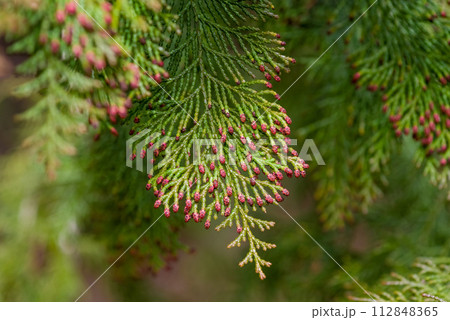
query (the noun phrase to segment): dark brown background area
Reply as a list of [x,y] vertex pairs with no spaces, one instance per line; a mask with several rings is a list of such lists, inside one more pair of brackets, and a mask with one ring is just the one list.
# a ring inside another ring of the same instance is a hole
[[26,105],[25,101],[16,98],[11,94],[17,84],[21,82],[14,72],[14,68],[23,61],[25,60],[26,56],[24,55],[8,55],[6,52],[6,42],[2,39],[0,39],[0,154],[4,154],[13,147],[18,140],[15,136],[17,132],[17,127],[21,124],[16,120],[16,115],[24,110]]

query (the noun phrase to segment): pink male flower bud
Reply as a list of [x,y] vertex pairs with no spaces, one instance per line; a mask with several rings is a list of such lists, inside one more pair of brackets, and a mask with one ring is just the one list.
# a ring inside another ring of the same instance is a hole
[[69,2],[68,2],[65,7],[65,10],[68,15],[75,15],[77,10],[77,4],[73,1]]
[[64,23],[65,19],[66,16],[64,11],[60,10],[57,10],[55,14],[56,22],[57,20],[58,24],[60,24]]
[[193,213],[192,216],[195,222],[198,223],[200,219],[200,217],[198,213]]
[[82,53],[82,47],[78,44],[77,44],[72,47],[72,51],[75,57],[75,58],[79,59]]
[[272,204],[273,202],[273,198],[269,195],[267,194],[265,197],[265,199],[268,204]]
[[256,199],[256,203],[257,201],[258,206],[262,207],[263,203],[263,199],[262,201],[261,197],[257,196]]
[[166,217],[167,218],[171,217],[170,216],[170,209],[169,208],[165,208],[164,210],[164,214]]
[[274,195],[277,202],[282,202],[283,200],[283,198],[278,193],[274,193],[276,194]]
[[59,52],[60,46],[60,42],[58,41],[59,40],[53,39],[50,44],[52,53],[55,54]]
[[85,15],[80,13],[77,17],[78,21],[83,28],[89,31],[92,31],[93,29],[93,25],[90,19]]

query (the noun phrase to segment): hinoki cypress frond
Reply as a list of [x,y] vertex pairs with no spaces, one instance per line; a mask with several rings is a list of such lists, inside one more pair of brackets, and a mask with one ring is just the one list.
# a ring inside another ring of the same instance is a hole
[[221,216],[223,220],[215,225],[216,230],[235,226],[238,236],[228,247],[240,246],[242,242],[249,242],[249,252],[239,265],[255,262],[257,274],[265,278],[262,268],[271,264],[261,258],[257,250],[276,247],[256,237],[253,229],[266,230],[274,226],[274,222],[250,213],[269,204],[281,202],[290,192],[281,185],[284,176],[303,177],[308,166],[291,146],[291,120],[277,100],[282,99],[272,88],[272,81],[279,82],[283,73],[289,72],[288,65],[296,60],[283,55],[285,43],[278,33],[260,30],[259,25],[277,17],[270,1],[153,1],[50,0],[27,5],[2,2],[2,10],[14,13],[14,19],[22,23],[20,28],[7,28],[7,36],[15,42],[10,46],[10,52],[25,52],[31,56],[19,68],[20,72],[34,77],[18,90],[22,96],[38,96],[36,105],[25,112],[21,117],[35,125],[36,129],[26,143],[38,148],[50,174],[55,177],[59,154],[75,154],[72,136],[86,131],[87,121],[97,130],[96,139],[106,130],[118,135],[115,125],[129,125],[133,143],[132,160],[151,156],[153,169],[145,188],[153,189],[156,199],[154,208],[162,207],[167,217],[182,210],[176,217],[203,223],[207,229]]
[[[277,33],[262,31],[257,27],[257,23],[276,18],[270,1],[201,1],[169,2],[173,13],[179,16],[177,23],[181,30],[180,35],[174,35],[168,49],[169,55],[165,62],[168,71],[172,76],[153,91],[150,98],[137,101],[130,115],[131,135],[139,135],[135,145],[141,146],[140,150],[135,149],[132,158],[142,157],[151,152],[153,169],[146,187],[153,190],[156,197],[155,208],[163,207],[166,217],[183,214],[186,222],[192,219],[196,222],[204,221],[205,228],[209,229],[213,221],[220,217],[223,221],[216,226],[216,230],[235,226],[238,236],[228,247],[240,246],[242,242],[249,241],[249,252],[241,262],[241,266],[254,261],[261,279],[266,278],[261,268],[271,264],[261,258],[257,250],[275,248],[274,244],[258,239],[253,232],[254,227],[263,231],[274,226],[274,222],[249,214],[259,206],[265,212],[265,206],[282,201],[290,192],[281,185],[284,175],[289,177],[305,175],[306,164],[298,156],[289,139],[291,119],[286,115],[286,111],[276,100],[281,98],[272,88],[271,79],[278,83],[283,72],[289,72],[287,65],[296,61],[283,55],[285,44]],[[265,79],[258,79],[261,73]]]
[[0,4],[3,12],[12,14],[6,33],[7,39],[15,41],[9,48],[10,52],[25,53],[30,56],[17,70],[22,74],[34,77],[18,89],[18,93],[24,97],[37,96],[37,104],[23,114],[21,118],[37,128],[25,143],[39,149],[50,175],[54,176],[59,154],[72,154],[76,152],[71,136],[86,132],[87,118],[94,128],[118,134],[113,125],[121,118],[125,118],[133,100],[148,96],[150,87],[157,84],[163,75],[169,76],[162,66],[161,56],[165,52],[156,44],[160,41],[167,40],[168,35],[161,32],[163,26],[169,32],[175,32],[176,28],[171,15],[161,13],[161,6],[153,7],[143,2],[129,0],[112,3],[100,0],[90,0],[68,1],[64,0],[22,1],[23,2],[2,0]]

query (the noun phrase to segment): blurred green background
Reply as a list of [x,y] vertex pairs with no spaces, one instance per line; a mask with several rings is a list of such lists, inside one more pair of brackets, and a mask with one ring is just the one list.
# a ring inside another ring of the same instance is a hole
[[[92,142],[92,131],[78,140],[78,155],[62,158],[56,181],[49,180],[38,157],[22,145],[23,138],[32,130],[17,119],[17,115],[29,105],[29,101],[19,100],[12,95],[16,85],[22,81],[12,71],[21,58],[6,56],[3,43],[0,52],[0,301],[74,301],[162,213],[152,207],[151,196],[144,190],[145,175],[125,166],[125,129],[120,132],[119,142],[113,137],[104,136],[97,142]],[[267,214],[277,223],[275,228],[263,235],[263,239],[277,244],[277,248],[263,254],[274,265],[266,271],[267,279],[261,282],[250,265],[240,269],[237,264],[245,249],[226,249],[235,231],[207,231],[195,223],[184,224],[182,215],[161,219],[82,297],[81,301],[346,301],[352,296],[364,297],[364,292],[282,211],[273,206]],[[423,256],[448,256],[450,245],[448,234],[450,224],[449,207],[446,194],[430,184],[413,162],[416,145],[407,141],[399,143],[388,167],[389,174],[382,188],[384,194],[365,212],[355,212],[354,218],[344,228],[326,231],[317,213],[317,201],[314,196],[320,174],[330,167],[312,165],[307,178],[290,182],[291,196],[283,203],[284,208],[364,287],[376,291],[391,272],[408,273],[415,258]],[[293,133],[301,145],[305,138],[321,141],[316,137],[327,133],[319,126],[324,112],[318,106],[319,102],[328,97],[319,78],[321,72],[326,74],[325,61],[287,92],[282,101],[293,120]],[[286,23],[284,36],[288,40],[288,53],[300,62],[276,89],[282,93],[321,52],[318,46],[301,44],[300,39],[306,39],[299,30],[303,23],[296,18],[301,12],[292,11],[279,13]],[[339,152],[331,147],[317,144],[327,164],[329,153]]]

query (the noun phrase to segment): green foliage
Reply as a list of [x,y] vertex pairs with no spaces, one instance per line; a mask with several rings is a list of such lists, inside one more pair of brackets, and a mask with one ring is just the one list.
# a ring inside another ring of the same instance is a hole
[[[308,232],[366,289],[376,293],[386,291],[385,287],[380,287],[381,280],[388,278],[390,273],[409,274],[416,258],[421,256],[446,257],[450,249],[450,240],[448,236],[448,229],[450,225],[449,205],[444,194],[437,188],[432,186],[426,176],[410,174],[416,170],[411,158],[415,151],[414,145],[410,141],[392,154],[396,160],[388,164],[388,184],[382,187],[383,197],[370,206],[367,215],[356,215],[352,223],[341,229],[324,232],[320,223],[314,213],[315,207],[311,198],[315,183],[310,179],[301,184],[295,193],[304,195],[300,201],[292,204],[292,208],[302,205],[302,210],[297,219]],[[279,249],[270,252],[269,259],[278,262],[271,267],[263,284],[259,284],[246,273],[234,280],[245,288],[240,291],[243,300],[249,297],[252,301],[348,301],[350,296],[369,298],[341,269],[288,218],[281,220],[277,228],[273,232]],[[222,257],[221,264],[226,259]]]
[[444,258],[420,258],[414,265],[416,272],[407,276],[403,276],[398,274],[393,274],[390,280],[385,282],[385,286],[384,291],[378,294],[373,294],[377,301],[399,301],[404,302],[421,301],[438,301],[442,302],[450,300],[450,259],[446,257]]
[[[3,159],[0,174],[0,243],[0,274],[0,301],[74,301],[95,278],[86,282],[84,278],[97,277],[133,243],[149,226],[154,225],[126,254],[132,255],[120,260],[113,266],[111,288],[124,282],[137,288],[143,285],[141,279],[145,273],[160,271],[180,249],[186,249],[178,240],[178,230],[183,222],[157,221],[162,214],[148,210],[148,197],[145,190],[135,190],[134,186],[143,178],[140,173],[120,165],[125,157],[125,150],[115,143],[114,137],[106,136],[96,143],[84,143],[77,148],[84,151],[77,156],[62,158],[57,181],[47,182],[43,168],[31,164],[37,160],[34,156],[28,157],[26,152],[17,153],[14,157]],[[115,172],[114,181],[104,179],[111,170]],[[24,167],[29,168],[26,175],[20,175]]]
[[[283,171],[288,176],[304,174],[305,163],[297,158],[297,152],[289,147],[290,121],[284,108],[269,99],[280,98],[272,89],[271,78],[280,81],[280,72],[288,72],[287,63],[296,61],[283,55],[285,44],[276,33],[263,31],[252,25],[254,21],[265,21],[276,16],[271,12],[272,4],[267,1],[193,1],[182,3],[174,1],[171,8],[179,17],[177,22],[181,30],[181,35],[174,35],[168,47],[169,55],[166,66],[172,77],[162,83],[162,87],[155,89],[151,98],[137,102],[131,113],[130,122],[133,126],[131,134],[139,133],[133,151],[142,158],[148,153],[152,156],[153,166],[159,168],[150,174],[147,189],[153,188],[158,198],[155,203],[155,207],[163,206],[166,217],[179,211],[181,201],[185,202],[185,221],[206,219],[205,227],[209,228],[212,220],[222,216],[226,217],[215,229],[235,226],[239,235],[228,247],[240,246],[242,242],[249,241],[249,252],[241,262],[241,266],[254,261],[260,277],[265,278],[262,267],[271,265],[259,256],[257,249],[267,250],[276,246],[258,239],[251,229],[256,228],[262,231],[272,228],[275,223],[250,215],[250,211],[256,211],[256,205],[260,206],[284,200],[280,194],[289,195],[288,191],[282,187]],[[255,71],[263,73],[267,80],[256,79]],[[260,173],[267,176],[268,180],[257,180]],[[210,139],[207,146],[199,145],[203,139]],[[192,152],[197,153],[197,159],[192,159]]]
[[[37,104],[22,115],[22,119],[36,127],[34,134],[27,139],[26,144],[39,150],[43,160],[51,177],[55,177],[59,154],[75,154],[73,137],[85,132],[88,118],[90,124],[101,131],[109,130],[116,135],[117,131],[108,121],[115,123],[118,117],[125,118],[132,98],[148,96],[150,87],[158,82],[163,72],[160,56],[164,53],[156,43],[167,40],[167,35],[160,32],[162,22],[169,33],[175,29],[172,16],[158,13],[155,9],[160,10],[155,1],[144,3],[133,1],[118,1],[113,4],[100,0],[86,0],[77,2],[65,0],[48,0],[40,1],[38,6],[4,0],[0,2],[0,10],[5,13],[12,12],[16,22],[4,31],[9,39],[15,42],[8,48],[11,53],[27,53],[30,57],[17,69],[21,73],[33,77],[30,81],[24,84],[16,92],[23,97],[37,96]],[[15,27],[20,23],[20,28]]]
[[[266,252],[267,257],[280,263],[263,273],[262,267],[271,265],[259,252],[276,246],[259,238],[254,229],[263,231],[275,225],[267,216],[266,205],[274,203],[271,213],[289,192],[282,184],[284,176],[304,176],[308,166],[289,145],[291,118],[287,116],[270,81],[290,80],[288,64],[296,61],[285,54],[286,43],[270,30],[283,30],[300,53],[305,68],[315,63],[302,87],[295,90],[295,98],[283,97],[283,104],[294,106],[291,115],[297,122],[297,135],[314,139],[325,159],[326,167],[315,167],[314,180],[296,191],[296,205],[305,213],[313,212],[313,189],[323,225],[310,214],[301,217],[307,228],[363,286],[373,285],[392,270],[404,275],[417,256],[444,257],[419,261],[420,272],[410,277],[397,276],[375,296],[381,300],[448,300],[448,203],[445,198],[448,185],[449,96],[447,91],[449,22],[445,15],[446,5],[440,1],[379,1],[338,42],[334,42],[372,3],[368,1],[280,1],[282,18],[278,21],[270,1],[194,0],[190,1],[90,0],[78,1],[82,8],[67,0],[41,0],[38,8],[29,2],[0,0],[0,31],[11,42],[10,52],[26,52],[29,57],[17,70],[29,79],[16,93],[31,98],[37,103],[21,115],[27,127],[26,145],[38,148],[52,178],[59,164],[58,181],[48,183],[35,157],[21,152],[3,160],[0,184],[0,262],[0,298],[6,300],[73,300],[125,251],[133,258],[119,259],[104,281],[106,287],[125,299],[147,297],[145,275],[161,270],[186,244],[177,240],[184,220],[204,221],[207,230],[217,219],[216,230],[234,227],[238,234],[228,247],[238,247],[248,241],[248,250],[240,266],[253,262],[261,279],[270,276],[265,284],[248,276],[247,270],[233,277],[240,285],[238,293],[228,299],[259,298],[263,300],[342,300],[359,290],[318,247],[314,247],[296,225],[285,224],[270,234],[282,249]],[[131,159],[149,158],[153,169],[148,176],[125,166],[126,138],[134,140]],[[196,278],[203,269],[206,284],[226,262],[221,251],[195,269]],[[410,164],[413,157],[430,180],[445,192],[432,188]],[[97,132],[95,143],[78,136],[88,131],[88,122]],[[151,208],[151,192],[156,196],[155,208],[163,207],[166,218]],[[205,138],[214,144],[198,146]],[[332,44],[332,51],[316,60]],[[116,136],[99,134],[109,130]],[[122,285],[129,289],[121,296]],[[56,288],[64,281],[64,290]],[[18,252],[27,252],[11,259]]]
[[[416,0],[404,2],[381,2],[373,7],[374,11],[369,11],[366,19],[362,19],[350,32],[348,39],[348,61],[355,70],[353,81],[357,87],[364,87],[373,92],[381,90],[382,94],[375,93],[376,98],[381,98],[384,104],[381,110],[388,115],[397,136],[403,136],[419,141],[422,145],[416,156],[419,165],[424,164],[424,170],[432,182],[442,187],[447,187],[450,177],[449,160],[450,152],[447,148],[449,144],[450,112],[450,97],[447,83],[450,79],[450,64],[447,58],[449,49],[450,21],[447,17],[448,7],[444,2]],[[361,11],[371,3],[363,0],[351,9],[349,17],[354,18],[357,12]]]
[[[255,206],[279,202],[290,193],[280,184],[284,174],[299,177],[307,166],[290,146],[290,119],[280,105],[267,99],[281,99],[272,88],[271,79],[280,81],[281,72],[289,72],[287,64],[296,61],[283,55],[285,44],[276,33],[264,31],[253,25],[276,16],[270,1],[201,1],[165,3],[128,0],[108,2],[99,0],[71,1],[42,1],[39,7],[13,6],[2,2],[4,10],[11,10],[27,23],[24,30],[7,30],[7,35],[15,41],[10,47],[10,52],[26,52],[32,56],[17,70],[35,77],[17,91],[23,96],[40,95],[38,102],[21,117],[37,126],[33,135],[26,141],[27,145],[39,148],[50,175],[54,178],[59,154],[74,154],[73,136],[86,131],[87,118],[94,128],[108,129],[117,136],[117,130],[106,120],[116,123],[117,117],[125,118],[128,107],[135,106],[128,118],[132,134],[150,130],[138,137],[138,143],[146,142],[143,150],[137,150],[143,158],[148,151],[164,157],[171,149],[177,157],[168,157],[159,166],[158,174],[151,177],[148,186],[155,186],[163,180],[164,185],[157,193],[156,207],[164,205],[167,217],[172,204],[177,212],[180,198],[202,200],[202,204],[188,204],[185,219],[198,221],[205,218],[207,229],[220,214],[226,217],[216,230],[235,225],[239,235],[230,247],[239,246],[242,241],[249,241],[250,250],[240,266],[254,260],[257,272],[264,278],[261,267],[271,265],[259,256],[257,249],[269,249],[276,246],[257,239],[251,229],[256,227],[262,231],[273,226],[274,222],[251,216],[248,211],[256,210]],[[199,150],[200,163],[192,163],[189,157],[197,139],[218,139],[212,150]],[[164,136],[176,136],[175,141],[163,142],[153,136],[160,133]],[[221,157],[217,163],[205,163],[213,153]],[[167,72],[161,69],[163,55],[167,55]],[[267,80],[256,80],[255,70],[263,73]],[[270,181],[256,180],[261,172]],[[158,84],[173,75],[152,91],[151,85]],[[231,158],[237,158],[238,171]],[[177,30],[173,20],[179,17]],[[216,199],[208,201],[207,193]],[[210,167],[206,174],[202,173],[205,167]],[[172,112],[179,107],[181,112]]]
[[[79,251],[89,250],[98,251],[95,243],[84,240],[77,243],[74,241],[78,238],[77,221],[83,213],[86,208],[78,195],[80,190],[72,182],[78,179],[79,173],[75,167],[70,168],[71,177],[60,176],[61,186],[55,186],[45,182],[45,173],[42,167],[32,164],[37,160],[25,152],[18,152],[13,156],[1,159],[0,186],[0,258],[1,262],[0,267],[0,301],[65,301],[72,300],[74,292],[82,291],[83,285],[76,262]],[[23,168],[28,168],[23,176]]]
[[[82,218],[80,229],[86,234],[99,239],[104,244],[111,259],[118,257],[131,245],[130,253],[134,260],[127,263],[127,259],[120,260],[117,265],[124,266],[117,271],[117,277],[122,278],[133,277],[138,279],[146,272],[156,272],[166,266],[167,260],[176,255],[178,250],[187,248],[178,241],[179,230],[184,224],[182,219],[174,221],[161,218],[162,214],[156,210],[150,210],[148,202],[148,194],[145,188],[135,188],[146,175],[122,165],[125,154],[125,148],[120,147],[124,145],[127,134],[124,130],[119,130],[119,141],[110,136],[103,137],[88,149],[89,157],[79,157],[79,161],[86,174],[90,175],[88,182],[84,184],[85,191],[89,196],[83,200],[89,204],[89,214]],[[115,172],[115,177],[114,181],[104,178],[110,172]],[[147,229],[145,235],[136,242],[134,241]]]
[[315,61],[317,54],[323,52],[332,45],[329,52],[322,57],[309,72],[309,78],[319,92],[311,99],[314,110],[306,108],[302,115],[308,124],[299,132],[303,136],[313,136],[328,166],[314,175],[318,182],[316,196],[320,213],[326,228],[330,229],[343,227],[346,221],[354,221],[354,213],[367,212],[374,201],[383,195],[382,190],[389,173],[386,168],[398,144],[417,139],[421,144],[414,157],[430,180],[448,192],[449,169],[447,164],[450,121],[447,114],[449,105],[446,75],[450,74],[450,67],[444,57],[448,53],[449,20],[446,16],[447,5],[439,1],[416,1],[403,2],[376,2],[362,17],[361,14],[372,5],[372,1],[326,1],[314,4],[306,2],[302,5],[295,5],[290,1],[283,1],[286,23],[290,24],[288,35],[298,41],[304,51],[311,51],[311,44],[317,44],[317,51],[313,52],[310,59],[304,59],[306,66]]

